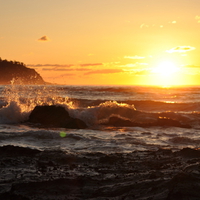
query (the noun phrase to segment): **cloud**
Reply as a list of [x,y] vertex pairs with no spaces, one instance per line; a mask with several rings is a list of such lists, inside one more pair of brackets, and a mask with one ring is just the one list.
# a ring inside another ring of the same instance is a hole
[[84,64],[80,64],[80,66],[84,67],[93,66],[100,66],[104,64],[101,63],[88,63]]
[[48,68],[42,68],[43,71],[81,71],[79,72],[84,71],[89,71],[92,69],[86,68],[59,68],[51,67],[53,68],[46,67]]
[[72,69],[66,68],[68,69],[64,68],[42,68],[43,71],[70,71],[74,70]]
[[175,52],[180,53],[184,53],[188,51],[191,51],[197,49],[195,47],[187,46],[178,46],[176,47],[175,47],[169,50],[166,50],[166,52],[171,53],[177,53]]
[[49,41],[49,38],[46,36],[42,36],[42,37],[37,40],[39,41]]
[[102,63],[88,63],[84,64],[80,64],[78,65],[72,64],[29,64],[26,66],[37,68],[42,67],[46,67],[51,68],[49,67],[56,68],[64,68],[75,67],[79,67],[77,66],[82,67],[86,67],[97,66],[101,66],[104,64]]
[[140,68],[134,69],[135,68],[130,69],[126,68],[128,69],[125,69],[122,71],[133,74],[137,76],[144,75],[149,75],[150,73],[150,69],[149,68],[145,68],[139,69]]
[[68,69],[64,68],[43,68],[43,70],[56,71],[88,71],[92,69],[86,68],[66,68]]
[[144,59],[146,57],[143,57],[135,55],[136,56],[124,56],[124,58],[131,59]]
[[149,70],[142,70],[138,71],[135,71],[135,75],[137,76],[141,76],[148,75],[150,74]]
[[132,64],[134,63],[129,63],[125,65],[122,65],[123,69],[124,67],[127,68],[136,68],[134,69],[138,68],[141,68],[142,65],[142,68],[147,68],[144,66],[148,66],[150,64],[146,63],[142,63],[136,62],[137,63]]
[[71,67],[75,65],[70,64],[66,64],[62,65],[58,64],[29,64],[26,66],[33,67]]
[[196,16],[195,19],[196,19],[199,24],[200,22],[200,16]]
[[118,73],[125,72],[121,69],[102,69],[100,70],[94,70],[86,73],[83,75],[97,74],[105,74]]

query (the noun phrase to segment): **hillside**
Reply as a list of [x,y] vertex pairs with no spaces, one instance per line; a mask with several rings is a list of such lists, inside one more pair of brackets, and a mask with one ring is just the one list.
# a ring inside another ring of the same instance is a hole
[[35,84],[33,85],[41,84],[45,84],[45,82],[41,76],[33,69],[27,68],[24,63],[16,61],[9,61],[0,59],[0,84],[9,84],[13,83],[16,84]]

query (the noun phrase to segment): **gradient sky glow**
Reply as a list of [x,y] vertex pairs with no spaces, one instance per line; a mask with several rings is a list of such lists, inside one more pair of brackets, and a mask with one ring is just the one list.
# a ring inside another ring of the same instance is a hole
[[[200,4],[200,0],[144,0],[140,1],[136,0],[51,0],[16,0],[0,0],[1,9],[0,16],[0,56],[2,59],[22,61],[29,67],[33,68],[42,75],[45,81],[62,84],[91,85],[110,85],[108,84],[128,85],[200,85]],[[155,69],[164,62],[171,63],[176,67],[175,73],[165,77]]]

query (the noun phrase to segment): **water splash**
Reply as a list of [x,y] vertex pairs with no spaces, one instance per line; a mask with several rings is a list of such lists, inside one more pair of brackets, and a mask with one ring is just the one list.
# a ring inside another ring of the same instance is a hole
[[[30,113],[35,107],[35,106],[44,105],[61,105],[67,109],[71,109],[75,107],[72,101],[71,102],[67,96],[67,94],[64,98],[61,94],[62,91],[58,90],[55,90],[55,87],[47,86],[22,85],[18,85],[12,84],[10,85],[4,86],[4,88],[2,92],[1,91],[1,95],[6,103],[6,105],[1,108],[0,111],[0,123],[5,123],[6,121],[9,123],[24,121],[27,119]],[[12,115],[12,120],[11,118]]]

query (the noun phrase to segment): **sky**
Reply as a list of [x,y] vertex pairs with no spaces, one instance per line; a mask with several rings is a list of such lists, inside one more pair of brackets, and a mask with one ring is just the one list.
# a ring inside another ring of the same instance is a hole
[[26,66],[34,69],[42,76],[45,81],[58,84],[77,85],[159,85],[163,86],[168,85],[200,85],[200,10],[200,0],[125,0],[50,0],[0,0],[1,11],[0,14],[0,56],[2,59],[13,60],[23,62]]

